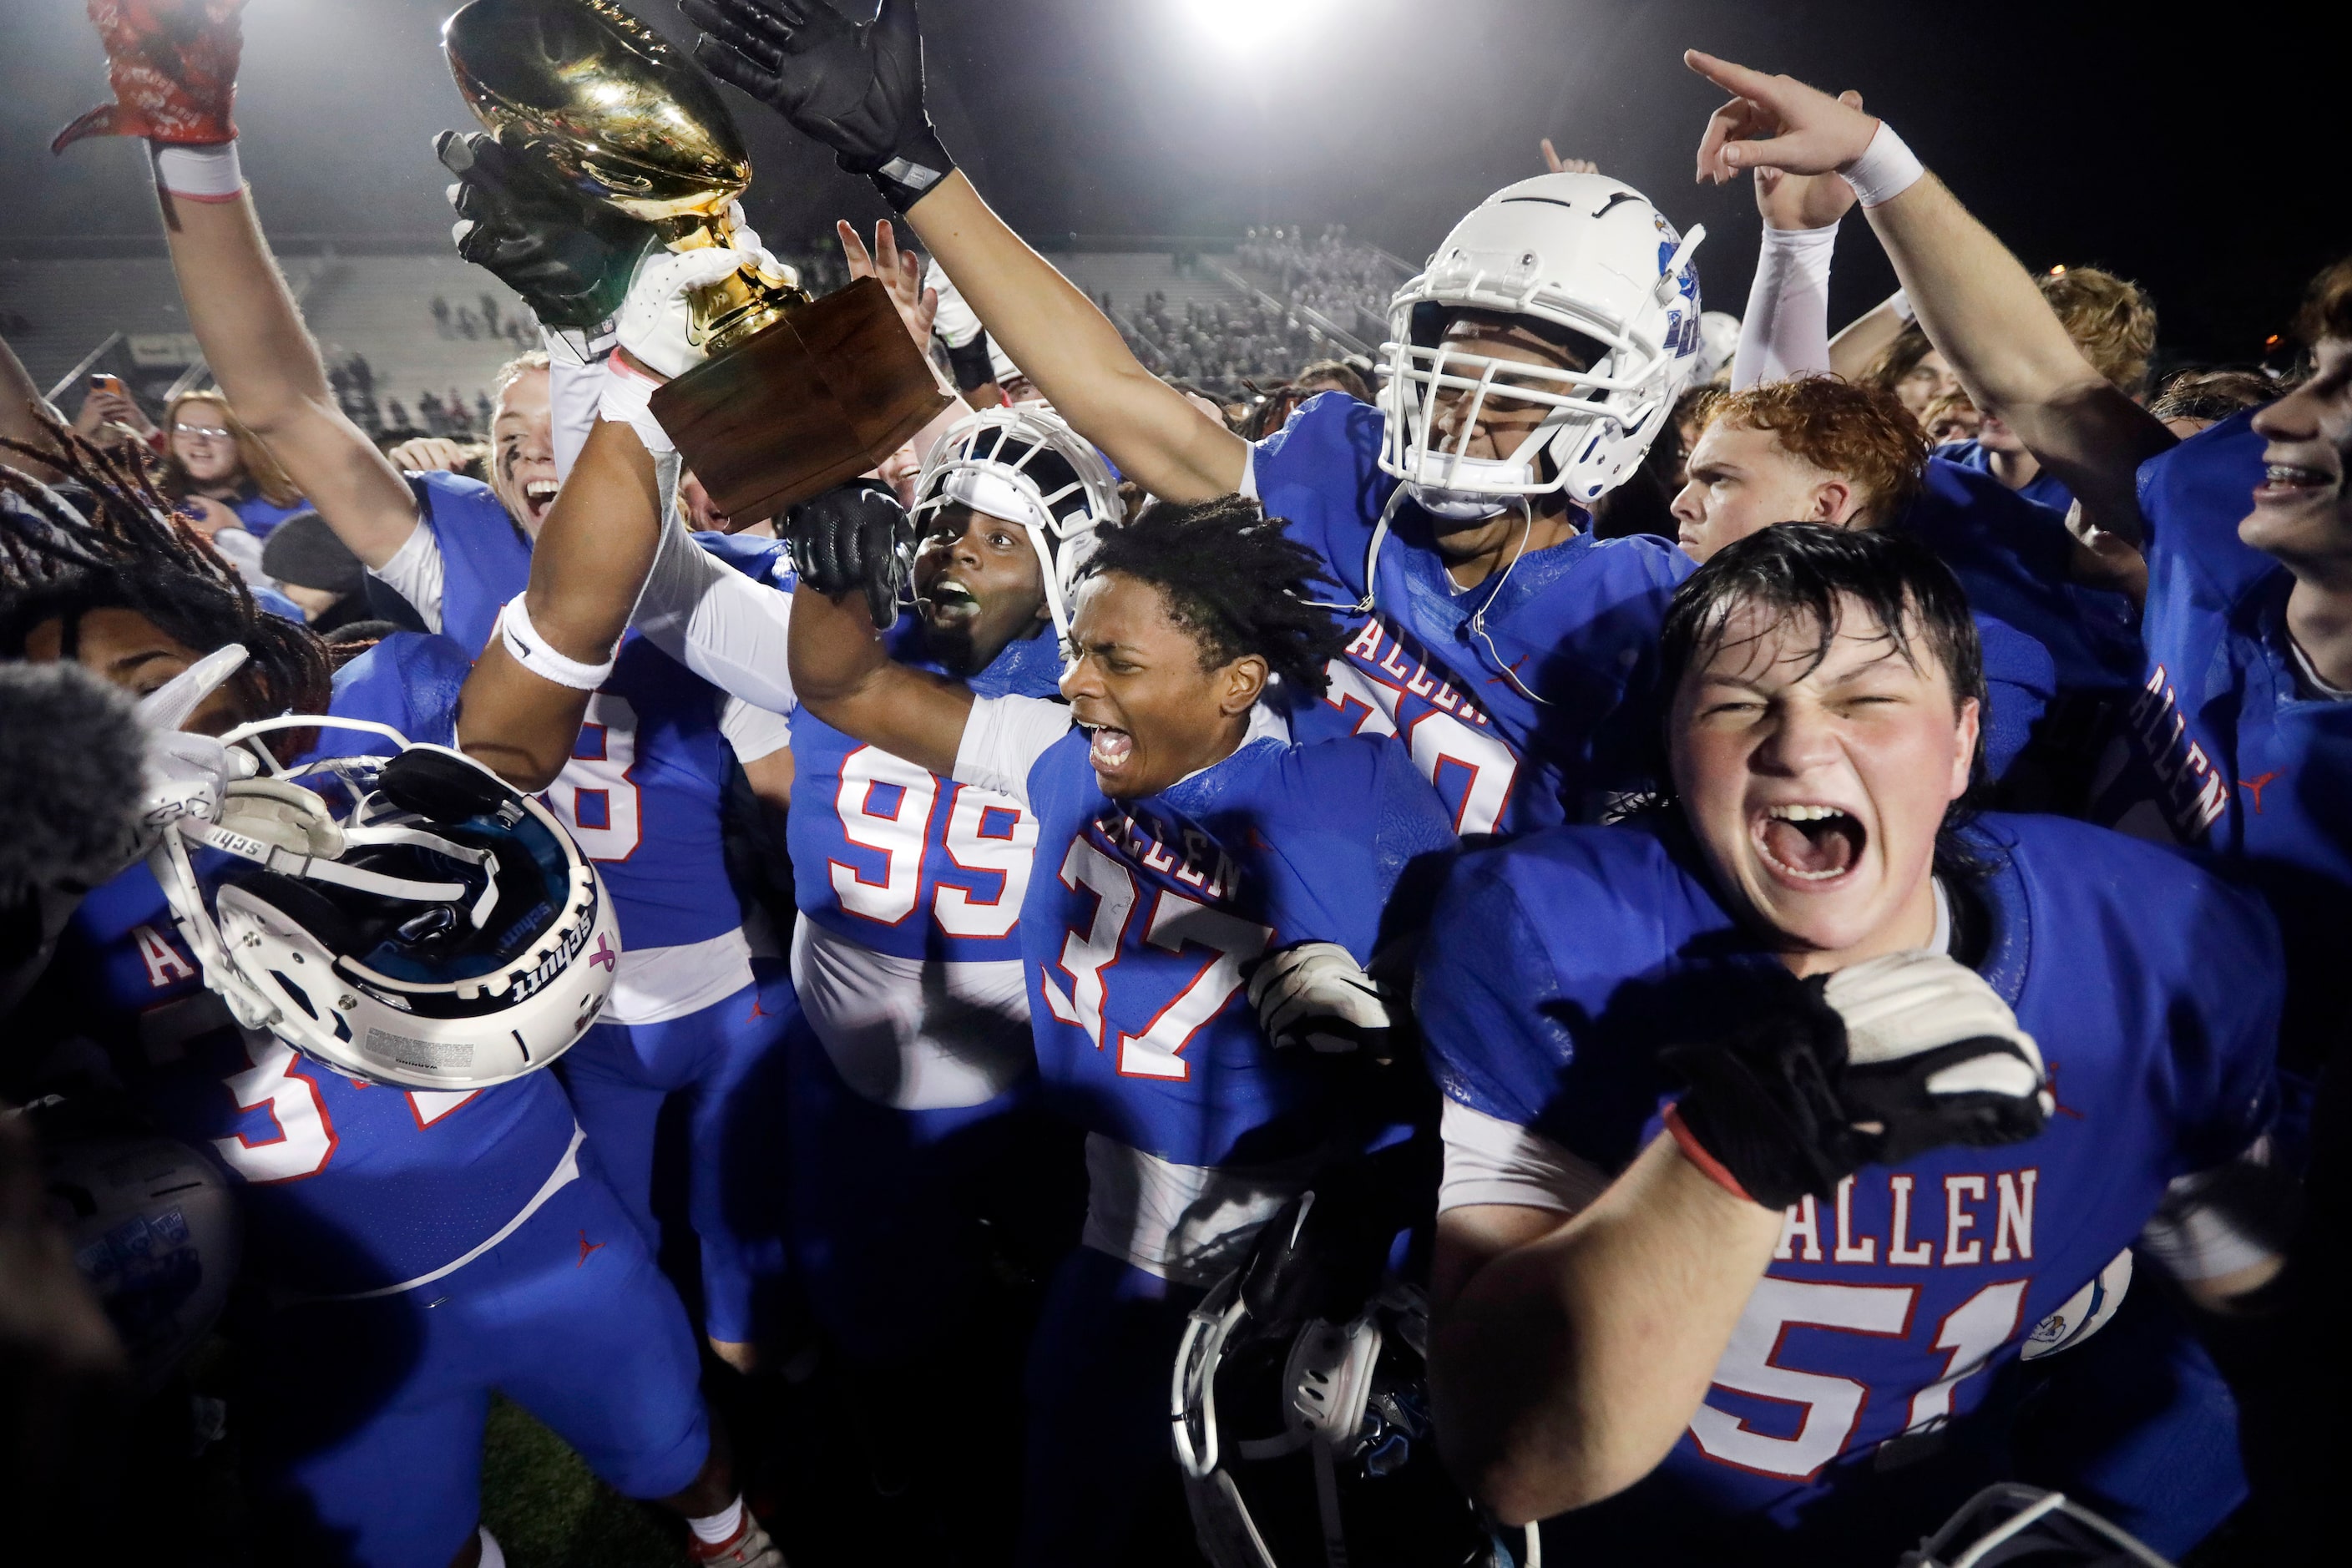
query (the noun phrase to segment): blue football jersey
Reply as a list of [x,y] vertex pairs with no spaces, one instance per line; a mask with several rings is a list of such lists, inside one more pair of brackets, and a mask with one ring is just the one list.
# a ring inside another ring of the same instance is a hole
[[2241,542],[2236,527],[2252,509],[2252,490],[2261,482],[2265,438],[2251,429],[2252,410],[2214,425],[2141,465],[2137,478],[2149,584],[2142,628],[2146,652],[2141,686],[2129,713],[2128,746],[2110,765],[2116,780],[2093,816],[2144,837],[2191,844],[2231,841],[2230,816],[2256,805],[2259,772],[2236,772],[2226,742],[2236,726],[2227,711],[2243,658],[2236,646],[2244,637],[2263,637],[2249,597],[2288,578],[2283,564]]
[[[2043,468],[2027,484],[2012,493],[2053,510],[2063,519],[2074,500],[2067,487],[2053,473]],[[1958,467],[1990,477],[1990,455],[1979,441],[1971,439],[1945,444],[1936,449],[1936,457]]]
[[530,544],[488,485],[452,473],[428,472],[406,476],[423,525],[431,531],[445,566],[440,630],[473,655],[487,646],[494,631],[501,606],[528,584]]
[[1038,821],[1038,861],[1020,924],[1039,1068],[1050,1096],[1081,1126],[1182,1165],[1255,1164],[1312,1152],[1357,1131],[1346,1066],[1268,1046],[1244,994],[1242,970],[1262,953],[1307,940],[1334,942],[1368,963],[1408,865],[1454,850],[1450,815],[1397,748],[1363,739],[1297,745],[1261,736],[1223,761],[1147,798],[1115,803],[1099,790],[1084,731],[1074,730],[1035,761],[1027,791]]
[[[165,1131],[212,1157],[239,1193],[247,1223],[247,1268],[279,1289],[334,1295],[375,1289],[428,1274],[486,1243],[525,1208],[562,1162],[574,1132],[572,1110],[553,1075],[541,1072],[478,1092],[408,1090],[352,1080],[270,1036],[240,1030],[203,980],[155,880],[142,865],[123,873],[86,899],[59,945],[58,975],[77,999],[87,1031],[109,1049],[128,1087]],[[389,723],[417,742],[452,741],[455,695],[468,663],[464,650],[446,638],[404,634],[388,638],[339,675],[331,713]],[[320,755],[389,751],[363,733],[323,730]],[[200,875],[219,875],[229,858],[206,850],[196,858]]]
[[[720,816],[731,758],[719,727],[720,694],[632,630],[625,638],[612,675],[592,698],[570,763],[543,797],[598,868],[613,898],[625,948],[638,950],[684,945],[719,937],[740,926],[740,912],[726,874]],[[442,474],[414,478],[425,521],[433,530],[444,560],[443,630],[472,653],[487,646],[503,605],[529,585],[530,552],[488,488]]]
[[[1428,517],[1409,501],[1399,507],[1376,566],[1375,611],[1349,622],[1354,634],[1323,699],[1297,703],[1291,721],[1301,741],[1354,734],[1393,736],[1445,800],[1463,836],[1509,834],[1592,816],[1612,794],[1640,782],[1655,690],[1657,632],[1674,588],[1694,567],[1677,549],[1651,537],[1601,541],[1585,535],[1523,557],[1504,575],[1457,593],[1434,551]],[[1366,550],[1397,481],[1377,467],[1385,426],[1380,410],[1336,392],[1312,398],[1254,450],[1255,486],[1267,515],[1286,521],[1290,537],[1315,552],[1335,584],[1333,603],[1353,603],[1366,593]]]
[[[2260,902],[2169,851],[2060,817],[1985,816],[1964,837],[1982,872],[1969,886],[1990,927],[1979,970],[2042,1047],[2059,1108],[2039,1136],[2008,1147],[1935,1150],[1895,1167],[1865,1166],[1823,1203],[1808,1198],[1789,1209],[1780,1246],[1730,1341],[1704,1404],[1662,1468],[1623,1498],[1548,1526],[1557,1541],[1672,1519],[1769,1520],[1809,1544],[1806,1561],[1872,1561],[1871,1530],[1916,1539],[1937,1519],[1872,1513],[1873,1487],[1906,1488],[1939,1472],[1924,1458],[1948,1441],[1946,1466],[1987,1463],[1982,1425],[1966,1421],[2026,1336],[2135,1240],[2173,1178],[2231,1160],[2267,1128],[2276,1100],[2272,1048],[2282,993],[2277,930]],[[1716,900],[1700,851],[1678,820],[1613,828],[1562,828],[1464,859],[1438,905],[1419,977],[1418,1007],[1441,1088],[1459,1103],[1538,1132],[1610,1172],[1622,1167],[1658,1130],[1660,1109],[1679,1087],[1656,1061],[1659,1047],[1720,1034],[1738,1019],[1754,973],[1777,966]]]
[[[803,710],[792,720],[795,806],[786,824],[799,910],[805,918],[866,948],[902,958],[948,963],[1018,961],[1022,956],[1019,925],[1038,836],[1037,819],[1020,802],[993,791],[945,779],[869,744],[858,742]],[[1012,643],[968,683],[979,696],[1051,696],[1057,690],[1061,666],[1057,640],[1048,633]],[[939,668],[923,652],[921,623],[910,613],[903,616],[889,639],[895,659],[919,668]]]
[[2107,710],[2119,711],[2137,688],[2143,660],[2135,609],[2126,595],[2070,582],[2074,542],[2063,517],[1981,472],[1949,461],[1940,453],[1927,464],[1921,491],[1906,510],[1900,524],[1930,547],[1961,582],[1979,631],[1990,708],[1984,727],[1988,769],[1994,779],[2005,778],[2044,721],[2063,726],[2052,741],[2060,747],[2084,746],[2083,734],[2097,734]]

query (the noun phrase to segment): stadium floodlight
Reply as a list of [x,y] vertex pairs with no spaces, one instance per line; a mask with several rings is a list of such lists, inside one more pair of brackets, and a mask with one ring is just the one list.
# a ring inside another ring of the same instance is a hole
[[1297,37],[1332,9],[1331,0],[1181,0],[1182,6],[1212,42],[1238,54],[1259,52],[1271,45]]

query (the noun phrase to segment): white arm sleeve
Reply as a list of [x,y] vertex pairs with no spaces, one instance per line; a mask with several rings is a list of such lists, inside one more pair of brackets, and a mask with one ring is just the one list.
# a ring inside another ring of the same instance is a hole
[[616,339],[606,328],[583,334],[541,327],[542,341],[550,358],[550,387],[554,458],[559,482],[569,475],[595,421],[604,382],[604,363]]
[[1766,227],[1739,341],[1731,384],[1738,391],[1766,382],[1829,372],[1828,289],[1837,224],[1825,228],[1786,231]]
[[722,700],[719,721],[720,731],[732,748],[740,763],[751,763],[785,749],[791,741],[789,718],[729,695]]
[[1589,1162],[1528,1129],[1475,1110],[1449,1097],[1444,1099],[1441,1119],[1444,1161],[1438,1211],[1476,1205],[1511,1205],[1575,1214],[1592,1202],[1610,1183],[1606,1174]]
[[420,519],[401,548],[380,567],[371,568],[370,574],[399,594],[417,613],[428,629],[437,633],[442,629],[442,603],[445,574],[445,563],[434,531]]
[[632,621],[649,640],[719,689],[773,713],[790,713],[797,706],[789,674],[788,646],[792,597],[788,592],[755,582],[703,550],[687,531],[674,506],[667,509],[661,546]]
[[954,781],[992,790],[1028,805],[1028,774],[1039,758],[1067,733],[1072,723],[1068,706],[1047,699],[1010,695],[975,700],[961,740],[952,773]]

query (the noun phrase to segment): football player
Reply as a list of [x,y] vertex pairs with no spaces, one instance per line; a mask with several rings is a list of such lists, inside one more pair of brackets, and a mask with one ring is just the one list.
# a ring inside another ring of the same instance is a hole
[[932,773],[1019,801],[1036,821],[1036,858],[1019,921],[1038,1065],[1049,1101],[1086,1130],[1088,1191],[1084,1239],[1056,1277],[1033,1357],[1021,1560],[1040,1564],[1131,1561],[1136,1511],[1156,1488],[1175,1490],[1165,1391],[1186,1312],[1239,1258],[1257,1228],[1329,1163],[1360,1154],[1396,1120],[1364,1062],[1329,1059],[1387,1027],[1387,1012],[1363,967],[1426,903],[1399,888],[1454,847],[1449,814],[1397,748],[1363,740],[1294,745],[1265,700],[1271,679],[1312,695],[1341,633],[1308,598],[1315,560],[1244,498],[1158,506],[1133,525],[1100,531],[1073,596],[1063,703],[976,687],[893,660],[857,590],[889,576],[895,505],[871,488],[829,492],[788,518],[801,574],[790,631],[793,676],[805,714]]
[[[106,1046],[115,1072],[162,1129],[215,1159],[238,1194],[246,1222],[247,1274],[267,1304],[238,1335],[241,1454],[264,1533],[292,1560],[466,1568],[503,1558],[478,1522],[482,1430],[493,1390],[532,1410],[624,1494],[660,1500],[693,1523],[698,1561],[774,1567],[780,1560],[740,1501],[698,1391],[699,1362],[684,1309],[584,1142],[561,1087],[546,1073],[495,1074],[469,1088],[467,1063],[509,1035],[543,1061],[578,1037],[610,980],[612,921],[593,918],[602,941],[542,942],[563,904],[527,897],[492,949],[442,955],[434,939],[467,922],[453,903],[373,898],[384,868],[321,873],[362,837],[299,804],[319,797],[292,784],[256,779],[247,834],[180,859],[175,898],[138,865],[92,892],[74,918],[54,973],[79,1027]],[[204,661],[219,685],[184,702],[186,729],[209,735],[283,713],[329,713],[447,746],[465,653],[443,638],[396,635],[330,679],[325,648],[308,630],[259,611],[234,573],[126,471],[79,446],[42,454],[92,497],[93,523],[11,468],[0,657],[75,660],[133,693],[150,693]],[[215,913],[230,902],[271,912],[239,944],[279,940],[289,926],[328,947],[339,970],[365,958],[386,971],[333,1005],[336,1032],[291,980],[229,964]],[[400,1032],[417,1005],[401,988],[456,994],[485,958],[531,964],[543,984],[471,992],[478,1040],[434,1046]],[[508,795],[501,811],[543,836],[497,839],[513,863],[494,889],[529,894],[544,867],[585,867],[573,850],[541,858],[559,829]],[[446,1068],[447,1088],[409,1089],[362,1069],[379,1063]],[[243,1026],[223,997],[253,996],[266,982],[282,999],[265,1026]],[[413,851],[406,877],[444,874],[452,862]],[[328,730],[317,756],[351,752],[350,734]],[[500,793],[488,774],[439,758],[476,780],[464,794]],[[587,977],[584,1004],[566,993],[572,974]]]
[[[614,1182],[650,1239],[655,1127],[665,1098],[681,1090],[690,1097],[689,1213],[700,1243],[707,1336],[730,1363],[749,1366],[765,1297],[784,1272],[777,1142],[756,1128],[775,1111],[773,1056],[794,1006],[781,968],[756,969],[725,877],[720,819],[730,750],[772,795],[788,792],[787,730],[776,716],[724,698],[652,647],[633,639],[579,722],[556,770],[531,779],[606,876],[622,919],[625,955],[602,1024],[569,1059],[564,1077]],[[513,429],[536,374],[511,384],[497,469],[503,483],[524,480],[511,514],[493,489],[447,473],[400,474],[340,410],[310,339],[269,255],[227,134],[224,95],[218,139],[200,145],[160,145],[156,156],[171,251],[191,325],[215,374],[341,541],[431,628],[478,656],[492,644],[505,605],[521,595],[530,570],[530,528],[548,516],[538,455],[553,450],[546,398],[536,398],[528,431]]]
[[1689,565],[1656,539],[1592,540],[1583,509],[1634,470],[1692,374],[1701,342],[1694,231],[1685,236],[1625,183],[1590,174],[1548,174],[1497,192],[1458,225],[1392,306],[1385,408],[1325,395],[1255,449],[1145,371],[1099,310],[997,218],[949,157],[925,116],[914,6],[892,0],[871,25],[854,26],[820,0],[680,0],[702,35],[696,58],[831,147],[905,216],[998,342],[1073,426],[1153,496],[1189,502],[1237,492],[1261,500],[1317,557],[1349,633],[1316,702],[1299,701],[1292,720],[1303,738],[1360,733],[1395,737],[1451,804],[1462,834],[1492,836],[1585,816],[1622,784],[1664,603]]
[[1828,376],[1835,356],[1825,328],[1831,247],[1855,192],[1843,177],[1757,171],[1757,201],[1767,227],[1729,396],[1710,406],[1689,461],[1690,480],[1674,500],[1682,546],[1698,561],[1760,527],[1790,519],[1906,528],[1930,544],[1960,578],[1979,623],[1990,700],[1984,726],[1990,774],[2009,786],[2005,798],[2079,815],[2089,809],[2089,768],[2138,685],[2142,657],[2133,604],[2086,563],[2057,510],[2033,504],[1949,448],[1927,453],[1896,393]]
[[2275,1102],[2273,1055],[2282,984],[2276,929],[2260,902],[2167,851],[2063,818],[1967,813],[1984,696],[1976,632],[1956,579],[1906,535],[1790,523],[1722,550],[1678,594],[1664,633],[1666,798],[1619,827],[1556,829],[1462,861],[1433,921],[1417,998],[1446,1100],[1433,1376],[1441,1431],[1458,1472],[1509,1522],[1554,1516],[1546,1535],[1599,1561],[1884,1563],[2000,1470],[2006,1364],[2027,1342],[2068,1341],[2117,1255],[2142,1236],[2190,1295],[2216,1308],[2244,1300],[2279,1270],[2274,1212],[2235,1213],[2215,1194],[2252,1176]]
[[1820,374],[1803,374],[1732,390],[1710,405],[1690,459],[1688,482],[1673,501],[1682,549],[1702,563],[1727,544],[1781,521],[1816,521],[1848,528],[1899,528],[1931,546],[1967,589],[1983,646],[1990,704],[1983,724],[1990,776],[2037,807],[2079,814],[2087,806],[2088,779],[2077,758],[2096,752],[2097,726],[2119,719],[2137,687],[2140,653],[2129,604],[2119,595],[2068,582],[2077,546],[2059,516],[1928,450],[1917,426],[1892,394]]
[[[805,1011],[786,1039],[794,1250],[813,1308],[850,1365],[877,1471],[932,1489],[955,1483],[958,1462],[891,1417],[919,1383],[928,1397],[983,1397],[965,1341],[978,1317],[988,1235],[1025,1240],[1024,1173],[1051,1164],[1056,1129],[1038,1117],[1027,990],[1017,929],[1035,842],[1036,818],[1019,799],[938,774],[801,711],[793,715],[793,752],[801,807],[787,819],[801,919],[793,931],[793,972]],[[533,563],[533,647],[509,637],[468,684],[466,731],[478,747],[516,751],[515,772],[543,766],[572,719],[549,702],[596,673],[568,666],[607,649],[629,616],[749,696],[783,708],[793,572],[777,541],[702,540],[699,551],[659,519],[643,449],[668,443],[645,405],[651,383],[634,371],[608,375],[604,409],[566,491],[595,521],[579,533],[545,534]],[[996,408],[952,423],[919,480],[924,532],[911,569],[918,610],[901,616],[895,590],[876,604],[897,657],[992,695],[1046,696],[1057,686],[1069,578],[1098,526],[1120,515],[1116,483],[1102,458],[1047,411]],[[894,295],[912,310],[915,285],[882,230],[880,256]],[[637,337],[625,310],[621,346],[636,361],[665,353]]]
[[[1700,177],[1724,178],[1738,168],[1776,165],[1801,174],[1862,168],[1865,213],[1927,330],[1986,412],[1998,414],[2034,456],[2078,497],[2088,520],[2146,552],[2145,681],[2130,716],[2158,796],[2123,819],[2133,828],[2211,846],[2262,884],[2282,923],[2289,973],[2281,1060],[2296,1073],[2313,1070],[2338,1048],[2344,1008],[2344,889],[2352,874],[2341,801],[2352,759],[2352,707],[2335,699],[2352,685],[2352,644],[2336,562],[2346,557],[2342,478],[2352,374],[2352,287],[2341,264],[2316,279],[2300,322],[2316,373],[2296,395],[2181,441],[2106,378],[2078,350],[2031,278],[1885,126],[1795,82],[1696,55],[1692,65],[1738,96],[1701,146]],[[2340,1217],[2308,1227],[2315,1261],[2339,1253]],[[2331,1215],[2341,1203],[2324,1156],[2315,1167],[2314,1196]],[[2282,1433],[2281,1450],[2317,1456],[2300,1432]]]

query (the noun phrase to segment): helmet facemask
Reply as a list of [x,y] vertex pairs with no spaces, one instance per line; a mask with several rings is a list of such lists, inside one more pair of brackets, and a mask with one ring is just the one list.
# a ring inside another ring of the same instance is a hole
[[[593,868],[546,808],[457,752],[412,744],[384,725],[305,714],[248,724],[221,738],[230,763],[211,815],[180,817],[154,846],[148,860],[206,978],[245,1027],[268,1031],[345,1076],[412,1089],[479,1089],[537,1070],[573,1045],[602,1009],[620,953],[611,905]],[[258,736],[294,726],[361,730],[396,741],[397,753],[329,758],[283,770],[268,760]],[[191,851],[225,851],[229,864],[200,874]]]
[[[1585,507],[1626,478],[1668,420],[1673,401],[1688,383],[1699,349],[1697,281],[1689,261],[1705,230],[1680,237],[1638,195],[1601,175],[1541,176],[1500,192],[1458,224],[1424,271],[1400,289],[1391,305],[1380,402],[1388,422],[1380,468],[1403,481],[1416,501],[1439,518],[1470,521],[1506,510],[1513,500],[1558,493]],[[1493,314],[1586,360],[1582,370],[1493,356],[1444,337],[1446,326],[1465,310]],[[1482,418],[1506,409],[1533,410],[1538,419],[1499,458],[1471,458],[1465,450]],[[1457,396],[1470,400],[1449,433],[1436,428],[1446,404]]]
[[1040,565],[1045,598],[1058,646],[1067,645],[1071,596],[1097,530],[1123,515],[1116,480],[1098,453],[1049,410],[1033,405],[982,410],[950,427],[924,464],[913,513],[919,539],[929,533],[932,518],[953,505],[1018,523],[1025,530]]

